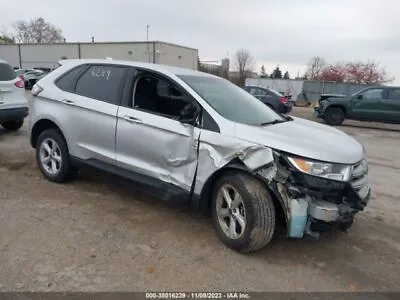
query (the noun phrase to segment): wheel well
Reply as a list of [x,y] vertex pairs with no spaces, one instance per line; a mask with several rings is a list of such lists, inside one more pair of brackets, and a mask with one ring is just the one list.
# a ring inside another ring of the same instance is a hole
[[43,120],[38,121],[33,127],[31,131],[30,142],[31,146],[34,148],[36,147],[36,143],[39,136],[43,131],[48,129],[55,128],[59,130],[60,130],[58,126],[53,122],[51,120],[45,119],[41,119]]
[[246,174],[262,182],[262,183],[268,190],[274,202],[276,213],[276,217],[277,223],[285,229],[287,228],[286,215],[282,206],[282,205],[270,187],[264,181],[257,177],[246,168],[244,164],[240,162],[240,163],[229,164],[225,167],[215,172],[206,182],[202,190],[200,198],[200,210],[202,213],[209,214],[211,213],[212,198],[212,194],[213,188],[219,178],[229,173],[241,173]]
[[347,111],[345,107],[342,105],[335,104],[328,106],[326,110],[324,111],[326,111],[331,108],[338,108],[342,110],[343,110],[343,111],[346,117],[347,115]]

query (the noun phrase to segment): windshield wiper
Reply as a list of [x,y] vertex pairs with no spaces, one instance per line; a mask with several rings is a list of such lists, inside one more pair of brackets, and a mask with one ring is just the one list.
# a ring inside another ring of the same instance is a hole
[[282,123],[287,122],[287,120],[275,119],[275,120],[268,122],[261,123],[260,126],[272,125]]

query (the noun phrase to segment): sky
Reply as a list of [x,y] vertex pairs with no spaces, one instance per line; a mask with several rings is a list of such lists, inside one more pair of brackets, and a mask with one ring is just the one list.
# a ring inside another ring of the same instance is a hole
[[0,12],[0,29],[7,30],[13,22],[40,17],[62,29],[64,35],[68,42],[89,41],[93,35],[96,41],[146,41],[146,25],[149,25],[149,40],[157,40],[174,43],[198,49],[201,60],[218,61],[227,56],[233,61],[236,50],[243,48],[249,50],[255,61],[254,68],[257,72],[263,64],[269,74],[278,65],[283,72],[287,70],[292,77],[304,73],[308,61],[314,56],[323,57],[329,64],[338,61],[374,61],[385,67],[389,74],[395,78],[394,84],[400,84],[400,0],[382,0],[378,1],[366,0],[245,0],[79,0],[42,0],[38,1],[24,0],[23,9],[12,1],[3,1]]

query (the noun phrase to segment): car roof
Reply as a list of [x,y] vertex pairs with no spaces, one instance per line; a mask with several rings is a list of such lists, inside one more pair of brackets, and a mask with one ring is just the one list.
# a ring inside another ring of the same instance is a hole
[[61,65],[71,64],[76,65],[87,63],[96,64],[114,64],[130,66],[140,68],[156,71],[163,73],[177,75],[175,76],[184,75],[200,76],[209,77],[214,77],[221,78],[214,75],[202,72],[195,70],[177,67],[159,64],[146,63],[135,61],[129,61],[109,59],[68,59],[66,60],[62,60],[58,62]]

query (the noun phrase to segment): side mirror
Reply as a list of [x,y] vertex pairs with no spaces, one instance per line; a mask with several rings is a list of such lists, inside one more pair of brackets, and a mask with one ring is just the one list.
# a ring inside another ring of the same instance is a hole
[[360,94],[359,95],[358,94],[356,98],[359,99],[359,100],[363,98],[363,96],[364,95]]
[[183,123],[192,124],[190,125],[195,125],[197,118],[199,114],[199,109],[195,104],[191,103],[188,103],[180,112],[179,121]]

